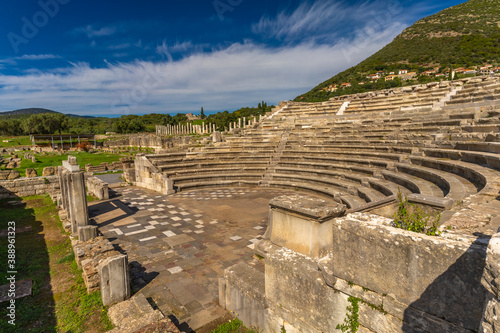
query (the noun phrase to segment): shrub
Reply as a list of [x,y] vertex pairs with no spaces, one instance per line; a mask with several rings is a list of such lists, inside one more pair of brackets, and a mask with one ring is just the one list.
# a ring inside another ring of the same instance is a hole
[[398,209],[394,215],[394,225],[398,228],[437,237],[441,232],[437,230],[441,217],[440,212],[433,217],[425,213],[422,208],[409,202],[405,195],[403,200],[402,194],[399,190],[398,195]]

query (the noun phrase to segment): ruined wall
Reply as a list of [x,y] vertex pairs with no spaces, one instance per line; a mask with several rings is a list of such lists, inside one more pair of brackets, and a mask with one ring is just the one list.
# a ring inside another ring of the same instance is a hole
[[87,193],[89,193],[93,195],[99,199],[100,200],[105,200],[109,199],[109,184],[96,177],[87,177],[86,180]]
[[180,137],[173,137],[169,138],[150,134],[136,134],[132,135],[129,135],[125,138],[117,140],[109,141],[105,141],[103,144],[104,147],[114,148],[115,147],[132,147],[153,148],[157,149],[166,148],[173,148],[173,147],[189,145],[192,141],[192,137],[188,136]]
[[[498,265],[500,242],[491,241],[487,261],[486,250],[489,239],[485,237],[470,238],[451,234],[428,236],[392,227],[392,220],[378,216],[360,213],[339,217],[342,206],[297,197],[292,200],[286,197],[271,200],[270,225],[263,240],[256,244],[256,251],[265,257],[265,273],[261,273],[247,265],[241,264],[228,268],[220,284],[220,304],[235,313],[248,325],[257,327],[264,332],[279,332],[283,326],[287,332],[335,332],[337,325],[345,323],[346,318],[353,318],[352,307],[358,307],[356,322],[359,326],[359,332],[389,333],[394,332],[477,332],[480,326],[487,332],[495,332],[494,327],[500,327],[496,314],[500,311],[499,300],[500,271]],[[310,241],[315,238],[320,240],[316,243]],[[324,242],[329,238],[330,244]]]
[[136,157],[134,165],[135,165],[135,186],[143,187],[149,189],[165,194],[171,194],[176,192],[173,189],[173,181],[169,179],[159,172],[157,168],[148,160],[144,154],[137,154]]
[[48,177],[25,178],[21,179],[9,180],[4,180],[0,181],[0,198],[19,197],[29,196],[36,195],[46,195],[44,194],[54,195],[60,191],[59,180],[58,176],[46,176]]

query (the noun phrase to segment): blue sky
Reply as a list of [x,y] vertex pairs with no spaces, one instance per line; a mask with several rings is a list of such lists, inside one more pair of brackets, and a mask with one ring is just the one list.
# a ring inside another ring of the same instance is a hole
[[208,111],[233,110],[243,106],[255,106],[261,99],[273,104],[294,98],[341,71],[355,65],[387,44],[405,28],[417,20],[464,1],[331,1],[321,0],[311,1],[213,0],[170,1],[146,0],[141,1],[51,0],[30,1],[17,0],[1,3],[0,8],[0,111],[31,107],[42,107],[66,113],[93,115],[198,112],[202,106]]

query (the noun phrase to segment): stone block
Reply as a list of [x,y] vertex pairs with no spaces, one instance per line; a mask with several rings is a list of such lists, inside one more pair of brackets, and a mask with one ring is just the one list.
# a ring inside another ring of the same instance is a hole
[[270,224],[266,233],[266,238],[269,237],[271,242],[281,247],[284,247],[303,254],[307,256],[317,258],[325,256],[331,248],[332,220],[336,217],[343,215],[347,209],[343,204],[328,203],[324,200],[297,195],[294,196],[284,196],[276,198],[270,201],[271,211],[271,219]]
[[101,280],[100,280],[102,299],[104,305],[109,305],[124,301],[130,297],[130,281],[128,263],[128,259],[126,255],[118,255],[113,257],[107,258],[100,263],[98,268]]
[[[461,326],[470,330],[476,330],[481,320],[485,291],[480,284],[485,264],[484,247],[462,239],[455,240],[436,236],[429,236],[391,227],[392,220],[361,213],[356,213],[335,220],[333,231],[333,245],[331,270],[333,275],[380,294],[389,293],[391,297],[413,309],[426,313],[430,321],[440,317],[451,325]],[[411,312],[405,311],[403,321]]]
[[275,248],[267,254],[265,272],[265,295],[271,310],[278,311],[282,310],[289,313],[284,319],[300,332],[311,331],[310,325],[319,332],[333,332],[338,324],[342,323],[345,317],[346,309],[349,304],[347,295],[327,286],[319,271],[316,261],[303,255],[285,248]]
[[26,171],[26,177],[29,178],[37,177],[37,173],[35,169],[31,168],[27,168]]
[[13,180],[19,178],[20,178],[20,174],[19,172],[15,170],[11,170],[8,175],[6,179],[9,180]]
[[84,242],[88,241],[97,237],[97,226],[85,226],[83,227],[79,227],[78,230],[78,238],[79,240]]
[[46,177],[44,176],[52,176],[56,174],[55,169],[54,167],[46,167],[43,169],[42,176]]
[[68,156],[68,163],[73,166],[78,165],[77,162],[77,158],[74,156],[70,156],[72,155]]
[[14,169],[19,167],[18,163],[14,161],[12,161],[10,162],[6,165],[7,170],[8,169]]
[[212,140],[215,144],[216,143],[222,142],[222,136],[220,132],[218,131],[216,131],[212,133]]

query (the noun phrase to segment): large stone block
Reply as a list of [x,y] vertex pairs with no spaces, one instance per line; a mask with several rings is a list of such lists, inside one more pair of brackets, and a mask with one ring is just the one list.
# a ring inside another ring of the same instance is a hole
[[316,261],[303,255],[285,248],[275,248],[269,252],[266,259],[265,278],[265,293],[270,309],[276,312],[281,310],[285,311],[280,315],[300,332],[311,332],[313,327],[318,332],[333,332],[338,324],[342,323],[346,314],[346,309],[349,304],[347,295],[337,291],[327,285],[320,272]]
[[35,169],[31,168],[27,168],[25,171],[26,173],[26,177],[29,178],[37,177],[37,173]]
[[127,255],[118,255],[103,260],[99,265],[99,272],[101,280],[101,288],[102,300],[104,305],[109,305],[123,301],[130,297],[130,281]]
[[53,167],[46,167],[43,169],[42,176],[51,176],[56,174],[55,172],[55,168]]
[[270,241],[278,246],[287,248],[310,257],[318,258],[325,255],[330,251],[332,243],[332,220],[336,217],[343,215],[346,209],[344,205],[333,203],[328,203],[324,200],[308,197],[296,195],[297,196],[284,196],[276,198],[270,201],[271,211],[271,221],[265,237],[269,237]]
[[85,226],[83,227],[79,227],[78,230],[78,238],[79,240],[84,242],[88,241],[97,237],[97,226]]
[[[471,330],[477,330],[482,316],[483,303],[486,295],[485,290],[480,283],[485,264],[485,247],[466,240],[428,236],[390,227],[391,220],[376,216],[359,213],[335,220],[333,231],[333,245],[331,270],[333,275],[381,294],[388,294],[393,298],[411,308],[427,314],[427,318],[431,321],[435,318],[440,318],[448,322],[450,327],[454,325]],[[411,311],[406,310],[401,320],[410,324],[412,318]]]
[[13,180],[19,178],[20,178],[20,174],[19,172],[15,170],[11,170],[8,175],[7,178],[7,180]]

